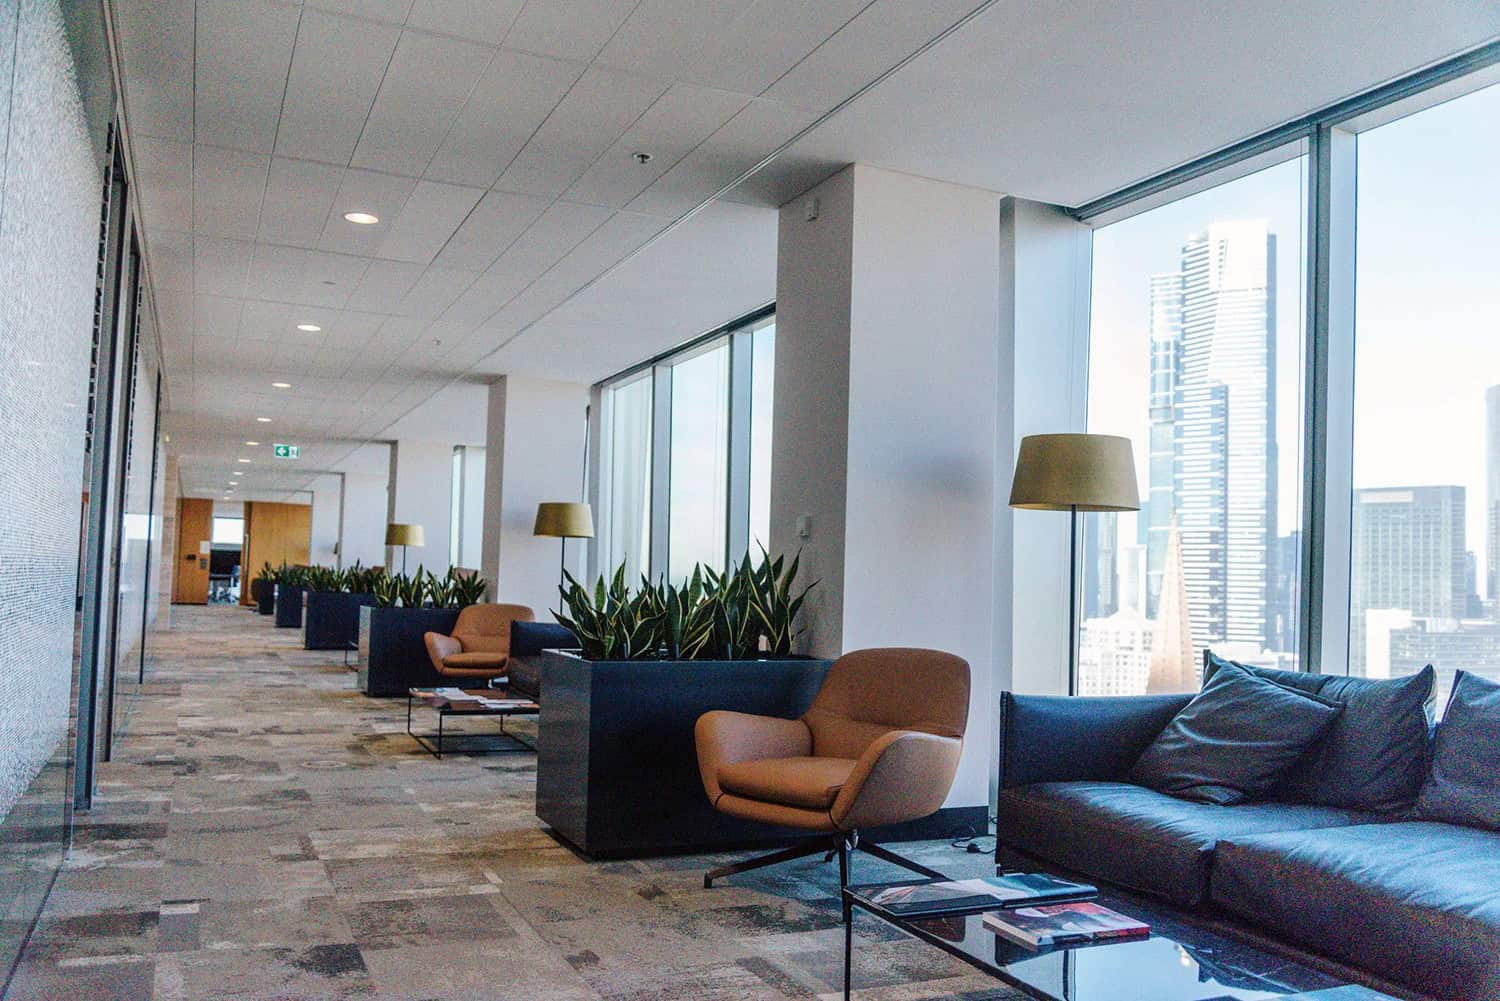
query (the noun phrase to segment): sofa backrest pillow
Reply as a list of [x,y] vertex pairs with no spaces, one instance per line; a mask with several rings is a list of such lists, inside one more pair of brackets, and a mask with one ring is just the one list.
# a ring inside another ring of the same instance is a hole
[[[1428,772],[1435,674],[1431,665],[1414,675],[1391,679],[1371,679],[1307,672],[1292,672],[1237,665],[1266,680],[1313,694],[1343,706],[1343,711],[1322,739],[1290,772],[1274,797],[1290,801],[1382,813],[1404,812],[1412,808]],[[1206,684],[1222,664],[1233,663],[1205,651],[1204,677]]]
[[1418,818],[1500,831],[1500,685],[1460,670],[1456,677],[1444,717],[1437,729],[1431,770],[1417,800]]
[[1307,748],[1316,743],[1336,720],[1342,708],[1313,694],[1289,688],[1259,677],[1240,666],[1225,661],[1188,705],[1179,712],[1136,762],[1129,775],[1131,781],[1169,795],[1200,802],[1228,805],[1263,796],[1277,785]]
[[539,622],[516,622],[511,626],[510,643],[510,654],[514,657],[532,656],[544,649],[576,649],[579,645],[575,635],[565,627],[555,623]]

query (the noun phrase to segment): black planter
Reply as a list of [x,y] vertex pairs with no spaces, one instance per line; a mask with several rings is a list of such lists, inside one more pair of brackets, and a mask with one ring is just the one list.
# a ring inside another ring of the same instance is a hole
[[363,606],[374,604],[374,596],[367,593],[308,591],[305,599],[303,616],[304,650],[348,650],[358,641],[360,620],[359,610]]
[[255,600],[258,613],[262,615],[273,615],[275,610],[275,584],[268,580],[254,580],[252,584],[252,595]]
[[570,653],[543,651],[540,655],[543,698],[538,737],[536,811],[539,818],[572,845],[590,856],[622,858],[781,843],[809,833],[739,820],[711,809],[698,773],[693,726],[702,714],[715,708],[792,718],[804,713],[821,686],[831,662],[815,660],[591,662]]
[[366,605],[359,609],[359,655],[358,686],[366,695],[381,697],[405,696],[409,688],[451,685],[452,679],[445,679],[433,669],[424,642],[425,632],[452,633],[460,610],[456,608],[407,608]]
[[305,588],[293,586],[277,585],[275,603],[275,626],[279,628],[300,628],[302,624],[303,595],[307,593]]

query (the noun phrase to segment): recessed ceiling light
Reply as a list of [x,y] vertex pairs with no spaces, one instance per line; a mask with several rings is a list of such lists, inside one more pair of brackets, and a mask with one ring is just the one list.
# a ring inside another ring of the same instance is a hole
[[249,464],[252,460],[248,458],[237,458],[236,462],[243,464]]
[[273,382],[271,387],[279,389],[291,389],[291,384],[284,382]]
[[322,327],[316,324],[308,323],[302,323],[297,325],[296,329],[305,332],[318,332],[322,330]]
[[266,423],[270,423],[272,418],[261,416],[255,418],[257,422]]
[[261,444],[257,441],[246,440],[244,443],[246,446],[255,447]]
[[375,215],[368,213],[356,211],[345,213],[343,217],[345,220],[355,224],[364,225],[372,225],[378,223],[379,219]]

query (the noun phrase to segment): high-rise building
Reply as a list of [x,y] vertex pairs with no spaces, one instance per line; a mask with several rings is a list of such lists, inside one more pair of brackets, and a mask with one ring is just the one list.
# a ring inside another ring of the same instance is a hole
[[1085,696],[1123,696],[1144,694],[1147,688],[1155,628],[1137,609],[1127,607],[1106,617],[1088,619],[1081,625],[1079,655],[1079,694]]
[[1500,608],[1500,384],[1486,390],[1486,537],[1486,587],[1485,598],[1493,605]]
[[[1461,486],[1418,486],[1360,489],[1355,492],[1352,521],[1350,673],[1360,676],[1366,675],[1366,611],[1378,609],[1400,610],[1420,618],[1461,619],[1468,610],[1465,533],[1465,488]],[[1393,650],[1391,670],[1396,670]]]
[[1149,664],[1147,693],[1172,693],[1192,691],[1198,687],[1201,676],[1198,655],[1193,648],[1181,542],[1175,527],[1170,527],[1168,536],[1165,571],[1163,575]]
[[1119,551],[1119,514],[1114,512],[1099,512],[1088,515],[1084,520],[1084,619],[1110,617],[1120,608],[1118,555]]
[[1276,526],[1275,369],[1275,238],[1263,220],[1215,223],[1183,244],[1178,273],[1152,277],[1150,524],[1148,547],[1148,603],[1151,614],[1157,614],[1168,560],[1166,540],[1174,525],[1180,537],[1183,579],[1194,650],[1223,641],[1261,649],[1274,640],[1272,543]]

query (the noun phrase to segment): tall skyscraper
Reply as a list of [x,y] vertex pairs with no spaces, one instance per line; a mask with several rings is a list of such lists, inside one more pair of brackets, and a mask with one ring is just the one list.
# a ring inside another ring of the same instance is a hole
[[1461,486],[1421,486],[1356,489],[1352,520],[1350,671],[1357,676],[1366,675],[1366,611],[1381,609],[1400,610],[1417,617],[1454,620],[1464,617],[1468,608],[1465,532],[1465,488]]
[[1184,591],[1194,650],[1225,641],[1263,649],[1273,640],[1274,534],[1276,529],[1275,364],[1275,239],[1264,221],[1217,222],[1184,243],[1177,274],[1152,276],[1150,523],[1148,545],[1148,605],[1152,615],[1158,614],[1168,563],[1167,543],[1174,525],[1180,539]]
[[1180,537],[1174,527],[1169,527],[1166,561],[1148,670],[1147,692],[1152,694],[1186,692],[1197,689],[1201,675],[1192,640]]
[[1489,388],[1486,393],[1486,566],[1487,570],[1485,599],[1500,608],[1500,384]]
[[1120,609],[1118,556],[1119,550],[1119,515],[1114,512],[1098,512],[1087,515],[1084,520],[1084,615],[1086,619],[1109,617]]

